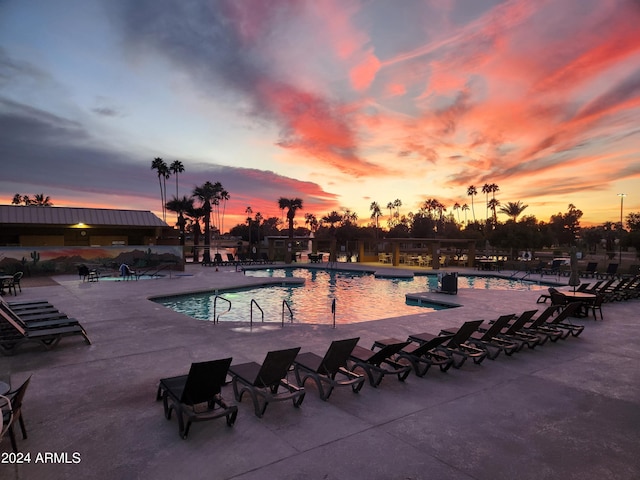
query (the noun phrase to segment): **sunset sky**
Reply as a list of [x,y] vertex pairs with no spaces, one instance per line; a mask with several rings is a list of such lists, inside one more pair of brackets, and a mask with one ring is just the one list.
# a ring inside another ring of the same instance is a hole
[[[220,181],[230,194],[224,230],[244,220],[247,205],[265,217],[281,215],[276,199],[299,197],[305,202],[297,224],[302,225],[305,211],[320,215],[349,208],[368,221],[371,201],[378,202],[386,216],[388,202],[401,199],[400,214],[415,212],[426,198],[436,198],[450,209],[455,202],[472,205],[466,189],[474,184],[480,193],[474,198],[476,218],[485,218],[484,183],[497,183],[500,203],[521,201],[530,207],[524,212],[545,221],[571,204],[584,211],[583,225],[620,221],[620,192],[626,193],[624,212],[640,211],[640,2],[636,0],[372,0],[368,1],[330,0],[0,0],[0,203],[9,204],[15,193],[49,195],[55,205],[160,210],[159,184],[150,164],[154,157],[181,161],[187,170],[179,176],[179,195],[190,194],[196,184]],[[176,194],[173,176],[167,186],[169,197]]]

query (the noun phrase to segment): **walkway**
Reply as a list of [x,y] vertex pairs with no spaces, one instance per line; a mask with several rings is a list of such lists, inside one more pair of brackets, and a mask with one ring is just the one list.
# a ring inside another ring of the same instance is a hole
[[[286,479],[554,479],[561,478],[634,480],[640,477],[640,368],[638,300],[604,305],[605,322],[583,321],[588,325],[581,336],[477,365],[469,364],[448,372],[430,371],[423,379],[411,375],[404,384],[387,377],[377,390],[366,385],[358,395],[338,389],[326,403],[320,400],[312,384],[300,410],[287,403],[272,404],[262,419],[255,417],[248,399],[241,403],[236,425],[229,429],[222,420],[194,425],[187,441],[179,439],[175,418],[170,423],[163,418],[161,404],[155,401],[157,381],[162,377],[186,373],[191,362],[233,355],[234,362],[261,361],[268,350],[300,345],[304,351],[324,352],[332,339],[359,336],[361,345],[370,346],[374,339],[459,326],[463,321],[536,308],[537,292],[463,290],[456,298],[462,308],[347,325],[295,325],[258,327],[250,331],[245,324],[219,325],[193,320],[146,300],[147,296],[242,285],[259,280],[226,268],[216,269],[189,265],[185,276],[141,281],[83,283],[75,276],[54,277],[58,285],[25,288],[19,299],[47,299],[68,314],[82,320],[94,344],[87,347],[80,339],[63,339],[55,350],[25,349],[14,357],[0,357],[0,379],[17,385],[33,374],[23,410],[30,438],[18,441],[22,451],[31,453],[31,465],[0,464],[0,479],[226,479],[243,480]],[[67,454],[69,463],[36,464],[37,453]],[[2,439],[0,455],[10,449],[9,439]],[[232,399],[231,387],[225,387],[225,397]]]

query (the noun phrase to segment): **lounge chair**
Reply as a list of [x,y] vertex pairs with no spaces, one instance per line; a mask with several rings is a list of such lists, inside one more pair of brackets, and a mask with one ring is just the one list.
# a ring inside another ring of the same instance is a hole
[[8,431],[13,451],[17,454],[18,450],[14,428],[15,422],[19,423],[23,439],[27,439],[27,434],[22,413],[22,407],[25,394],[30,382],[31,375],[19,388],[6,394],[6,398],[8,398],[10,402],[9,408],[5,407],[2,410],[3,425],[6,425],[6,431]]
[[161,379],[159,383],[156,400],[163,400],[165,418],[170,421],[172,410],[175,409],[178,420],[179,435],[185,440],[188,435],[191,423],[226,417],[227,426],[232,426],[236,420],[237,412],[237,406],[227,404],[221,395],[221,388],[225,383],[228,370],[232,360],[231,358],[205,362],[192,363],[188,375],[179,376]]
[[[251,396],[254,406],[256,416],[262,417],[269,403],[276,401],[283,401],[291,399],[295,408],[302,404],[305,394],[304,387],[299,387],[289,382],[286,377],[290,368],[299,352],[300,347],[268,352],[262,365],[252,362],[230,366],[229,371],[232,377],[232,383],[235,397],[238,402],[242,401],[242,396],[246,391]],[[277,392],[281,386],[287,391]]]
[[497,358],[500,352],[504,352],[508,357],[521,348],[521,346],[512,340],[504,338],[498,336],[504,328],[508,326],[509,322],[516,316],[515,314],[501,315],[499,318],[491,322],[488,328],[480,328],[469,337],[468,343],[479,347],[487,352],[487,358],[493,360]]
[[524,312],[510,323],[507,327],[503,328],[496,336],[513,342],[518,345],[517,351],[521,350],[525,344],[531,349],[540,344],[544,343],[546,340],[537,335],[530,333],[525,330],[526,325],[531,321],[537,310],[530,310]]
[[86,332],[77,320],[68,318],[44,320],[34,321],[30,323],[24,321],[6,308],[5,304],[0,304],[0,350],[4,354],[9,355],[14,354],[18,346],[29,341],[34,341],[39,343],[48,349],[52,348],[57,345],[63,337],[81,335],[87,344],[91,344]]
[[608,266],[606,271],[602,273],[598,274],[598,278],[604,279],[608,278],[612,278],[616,276],[618,268],[618,264],[616,263],[610,263]]
[[530,318],[533,316],[527,314],[526,316],[530,317],[529,321],[524,323],[517,331],[518,335],[523,339],[523,343],[528,338],[527,335],[531,335],[539,338],[537,345],[544,345],[548,339],[554,342],[561,338],[563,334],[561,330],[553,328],[549,328],[545,326],[549,320],[559,310],[554,306],[549,306],[535,318]]
[[[436,350],[441,344],[449,340],[450,336],[444,335],[439,336],[435,336],[430,340],[420,344],[412,341],[409,338],[409,343],[398,352],[396,356],[397,360],[405,359],[412,365],[415,374],[419,377],[423,377],[432,365],[437,365],[442,372],[446,372],[453,364],[453,359],[443,353]],[[383,348],[388,345],[402,343],[401,340],[394,338],[381,339],[374,342],[374,348]]]
[[584,271],[579,272],[579,276],[589,278],[594,278],[597,273],[597,268],[598,262],[588,262],[588,263]]
[[323,357],[310,352],[297,354],[294,363],[294,371],[299,386],[304,387],[306,380],[310,378],[314,380],[318,388],[320,399],[327,401],[335,387],[350,386],[355,394],[359,392],[365,381],[364,376],[352,372],[347,369],[347,362],[352,351],[360,338],[352,338],[333,341]]
[[214,255],[214,259],[213,264],[216,266],[223,266],[227,264],[228,263],[224,261],[220,253],[215,253]]
[[584,325],[577,325],[570,323],[569,317],[574,316],[583,305],[579,302],[572,302],[567,304],[564,308],[560,309],[555,317],[551,316],[537,328],[551,330],[555,330],[562,333],[561,338],[566,339],[570,333],[574,337],[579,336],[584,329]]
[[385,375],[390,374],[396,374],[399,381],[404,381],[410,373],[412,368],[411,365],[401,364],[392,358],[410,342],[406,341],[387,345],[379,350],[375,351],[356,345],[350,355],[350,370],[362,369],[365,372],[369,380],[371,386],[376,387],[380,384]]
[[564,261],[563,259],[554,259],[550,267],[542,269],[541,274],[542,276],[546,274],[549,275],[558,275],[560,272],[561,266],[563,265]]
[[[488,354],[485,351],[467,343],[473,332],[482,324],[483,320],[466,321],[453,335],[442,333],[450,337],[435,349],[444,353],[452,359],[454,368],[460,368],[468,358],[472,358],[475,364],[480,364]],[[431,340],[436,336],[430,333],[423,333],[419,334],[413,334],[408,337],[411,340],[422,344]]]

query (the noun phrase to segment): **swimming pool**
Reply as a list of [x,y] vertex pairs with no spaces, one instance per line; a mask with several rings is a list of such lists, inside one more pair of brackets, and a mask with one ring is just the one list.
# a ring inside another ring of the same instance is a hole
[[[261,322],[264,311],[264,322],[281,322],[285,311],[285,322],[290,320],[289,307],[293,314],[293,321],[297,323],[333,324],[332,306],[335,299],[335,320],[337,324],[353,323],[405,315],[429,312],[449,307],[443,305],[425,304],[418,305],[414,302],[407,302],[405,295],[409,293],[423,292],[436,289],[438,280],[436,275],[418,276],[411,278],[375,278],[373,274],[359,272],[296,268],[292,269],[282,269],[247,270],[246,276],[277,278],[304,278],[305,285],[272,286],[221,292],[217,294],[221,299],[215,300],[216,294],[211,292],[153,299],[164,306],[198,319],[209,321],[214,320],[214,303],[216,316],[221,321],[248,321],[252,315],[254,321]],[[522,282],[494,277],[461,277],[457,278],[459,288],[468,288],[526,290],[546,288],[531,282]],[[231,308],[228,313],[223,313],[230,304]]]

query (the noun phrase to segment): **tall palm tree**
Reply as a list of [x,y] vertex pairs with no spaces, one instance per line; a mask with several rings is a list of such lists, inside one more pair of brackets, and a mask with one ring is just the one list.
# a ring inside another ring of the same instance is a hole
[[467,212],[469,209],[469,207],[467,203],[463,204],[461,208],[464,213],[465,217],[465,225],[469,224],[468,223],[467,218]]
[[[151,169],[156,171],[157,173],[159,183],[161,198],[162,211],[163,221],[166,221],[166,211],[165,207],[166,189],[166,180],[169,175],[169,170],[167,165],[161,157],[156,157],[152,162]],[[165,183],[165,187],[163,190],[163,180]]]
[[248,234],[249,241],[249,245],[251,245],[252,235],[251,229],[252,225],[251,226],[252,220],[251,215],[253,212],[251,206],[247,206],[245,210],[245,214],[247,214],[247,222],[249,229],[249,236]]
[[53,206],[49,196],[46,196],[42,193],[38,194],[35,194],[33,200],[31,201],[31,205],[38,206]]
[[181,198],[175,197],[170,200],[166,205],[166,209],[170,211],[178,213],[177,225],[179,229],[180,235],[180,245],[185,245],[185,229],[187,221],[184,216],[185,213],[193,209],[194,199],[184,196]]
[[378,234],[379,224],[378,222],[379,218],[382,214],[380,207],[378,203],[374,201],[370,204],[371,217],[375,222],[375,235],[377,240]]
[[210,249],[211,237],[210,223],[211,221],[211,215],[214,206],[218,206],[225,193],[228,199],[228,194],[219,182],[213,184],[208,181],[203,185],[195,187],[193,191],[193,196],[197,198],[201,203],[201,207],[204,215],[203,217],[205,229],[204,233],[205,237],[204,242],[204,246],[203,263],[211,263]]
[[491,193],[491,185],[487,183],[485,183],[482,187],[482,188],[481,192],[486,194],[486,207],[485,222],[489,221],[488,220],[489,202],[488,194]]
[[199,263],[199,241],[201,233],[200,224],[201,221],[204,217],[204,209],[201,207],[195,207],[192,202],[191,207],[186,210],[185,214],[187,221],[187,225],[185,229],[192,232],[193,236],[193,263]]
[[14,196],[11,203],[13,205],[20,205],[22,202],[22,195],[17,193]]
[[511,217],[514,222],[516,222],[518,216],[529,206],[519,201],[516,202],[510,202],[500,207],[499,211]]
[[389,201],[386,207],[388,210],[389,208],[389,215],[388,226],[391,227],[393,226],[393,216],[392,212],[394,208],[394,203]]
[[460,213],[459,211],[461,207],[459,203],[456,202],[452,207],[454,211],[457,211],[458,221],[459,224],[460,222]]
[[[174,160],[169,167],[170,171],[175,175],[176,181],[176,198],[178,198],[178,174],[183,172],[185,171],[184,166],[181,161],[177,160]],[[166,196],[166,191],[165,194]]]
[[474,185],[470,185],[467,189],[467,195],[471,197],[472,205],[471,207],[473,216],[474,222],[476,221],[474,205],[474,196],[477,195],[477,190],[475,186]]
[[287,209],[287,213],[289,236],[289,241],[291,248],[287,248],[285,256],[285,262],[290,264],[292,260],[293,236],[294,220],[296,211],[299,209],[303,209],[303,200],[299,198],[294,198],[290,199],[282,197],[278,201],[278,205],[281,210]]

